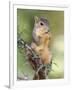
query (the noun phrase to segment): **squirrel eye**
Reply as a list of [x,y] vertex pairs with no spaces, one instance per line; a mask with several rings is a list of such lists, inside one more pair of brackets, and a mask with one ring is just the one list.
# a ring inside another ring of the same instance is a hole
[[44,25],[41,21],[40,25],[43,26]]

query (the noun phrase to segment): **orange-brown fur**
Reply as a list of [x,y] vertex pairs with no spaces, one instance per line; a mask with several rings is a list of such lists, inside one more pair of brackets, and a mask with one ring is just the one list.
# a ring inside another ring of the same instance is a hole
[[48,33],[43,33],[40,38],[40,41],[38,45],[34,42],[31,44],[31,46],[33,49],[39,56],[44,64],[47,64],[51,62],[51,60],[52,56],[48,46],[49,46],[50,39],[51,37],[51,33],[50,32]]

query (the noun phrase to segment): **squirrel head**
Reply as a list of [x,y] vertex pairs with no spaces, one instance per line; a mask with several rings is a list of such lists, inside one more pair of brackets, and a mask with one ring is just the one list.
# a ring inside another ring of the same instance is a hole
[[49,33],[50,32],[50,28],[49,23],[47,19],[43,17],[39,17],[35,16],[34,19],[35,23],[34,23],[33,36],[34,41],[39,42],[39,38],[42,37],[45,33]]

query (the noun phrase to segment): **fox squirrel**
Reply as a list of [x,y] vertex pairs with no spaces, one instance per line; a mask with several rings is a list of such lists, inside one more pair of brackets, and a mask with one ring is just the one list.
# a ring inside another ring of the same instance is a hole
[[48,19],[42,18],[44,17],[38,18],[36,15],[35,20],[35,24],[33,32],[33,38],[34,40],[31,45],[32,49],[38,54],[41,59],[44,65],[45,64],[49,64],[51,61],[52,55],[49,49],[50,37],[51,39],[51,33],[49,29],[49,24],[47,20]]

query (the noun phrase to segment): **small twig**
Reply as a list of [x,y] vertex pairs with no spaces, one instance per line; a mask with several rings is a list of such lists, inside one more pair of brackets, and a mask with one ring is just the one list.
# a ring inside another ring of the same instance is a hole
[[53,62],[53,64],[55,64],[58,68],[58,65],[57,64]]

